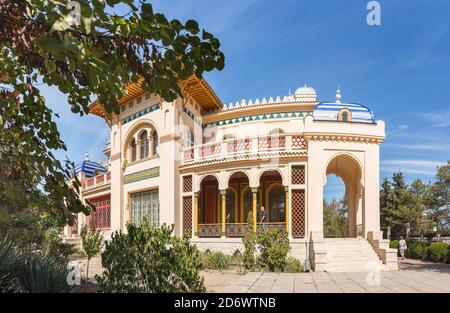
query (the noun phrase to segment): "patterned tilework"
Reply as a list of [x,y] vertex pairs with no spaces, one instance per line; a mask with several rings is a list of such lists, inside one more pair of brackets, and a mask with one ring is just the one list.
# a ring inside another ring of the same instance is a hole
[[125,124],[134,120],[142,116],[154,111],[161,108],[159,103],[157,103],[141,111],[131,115],[121,120],[122,124]]
[[159,167],[156,167],[152,168],[137,172],[131,174],[125,175],[124,179],[124,183],[126,184],[135,182],[151,178],[158,177],[160,173],[160,169]]
[[202,124],[201,121],[201,119],[197,118],[192,112],[185,107],[184,107],[183,111],[192,119],[194,120],[194,122],[200,125]]
[[207,128],[234,124],[238,123],[258,121],[275,119],[296,118],[303,118],[308,115],[311,115],[311,112],[286,112],[282,113],[275,113],[263,114],[247,116],[239,117],[231,119],[223,120],[208,124],[203,125],[203,128]]

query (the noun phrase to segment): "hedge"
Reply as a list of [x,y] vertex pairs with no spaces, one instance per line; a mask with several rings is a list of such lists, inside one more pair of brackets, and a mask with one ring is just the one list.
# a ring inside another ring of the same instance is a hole
[[[450,246],[446,243],[442,242],[438,242],[428,243],[409,240],[408,239],[407,244],[406,256],[413,259],[422,259],[431,261],[436,262],[446,262],[450,263]],[[391,240],[389,246],[394,249],[398,249],[398,240]]]

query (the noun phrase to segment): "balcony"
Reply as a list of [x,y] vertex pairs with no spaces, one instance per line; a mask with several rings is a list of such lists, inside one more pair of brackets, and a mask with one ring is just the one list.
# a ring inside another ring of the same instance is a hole
[[219,162],[235,160],[259,158],[263,157],[266,158],[288,155],[306,154],[306,143],[302,134],[282,134],[279,135],[226,140],[221,142],[211,143],[196,146],[184,149],[182,153],[182,166],[186,167],[204,162]]
[[112,173],[108,172],[93,177],[86,180],[85,184],[84,185],[84,189],[82,190],[89,190],[94,189],[98,187],[103,186],[110,183],[111,178],[111,174]]

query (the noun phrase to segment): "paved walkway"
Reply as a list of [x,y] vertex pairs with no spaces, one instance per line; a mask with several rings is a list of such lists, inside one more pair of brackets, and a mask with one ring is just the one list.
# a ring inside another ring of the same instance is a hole
[[322,293],[326,292],[339,293],[369,293],[426,292],[450,292],[450,264],[438,264],[414,260],[406,260],[401,262],[399,271],[395,271],[372,273],[329,273],[325,272],[295,273],[269,273],[251,272],[244,274],[232,273],[228,271],[220,272],[215,271],[203,273],[208,292],[231,292],[236,293],[255,292]]

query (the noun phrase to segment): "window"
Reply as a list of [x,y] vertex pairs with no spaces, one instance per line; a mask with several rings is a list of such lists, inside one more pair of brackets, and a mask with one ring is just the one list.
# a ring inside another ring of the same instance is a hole
[[128,105],[129,108],[131,109],[133,106],[133,102],[130,102]]
[[152,155],[156,155],[158,151],[157,152],[158,148],[158,144],[159,144],[157,132],[154,130],[152,133]]
[[136,101],[137,105],[138,104],[142,102],[142,97],[138,97]]
[[342,121],[348,121],[348,112],[344,111],[342,114]]
[[338,114],[338,120],[341,121],[346,122],[350,122],[352,118],[351,111],[349,109],[345,108],[343,108]]
[[137,157],[137,151],[136,142],[134,138],[131,142],[130,146],[131,150],[131,162],[136,161]]
[[139,138],[140,142],[140,157],[141,159],[145,158],[149,156],[149,143],[148,138],[147,131],[143,131],[140,136]]
[[137,193],[131,194],[131,222],[137,226],[139,226],[145,217],[148,221],[150,226],[157,227],[159,226],[159,194],[158,190],[153,190]]
[[190,147],[194,146],[194,135],[191,129],[188,129],[186,133],[186,139],[185,137],[186,142],[185,147]]
[[283,186],[277,184],[269,187],[268,198],[268,211],[268,222],[285,222],[285,191]]

